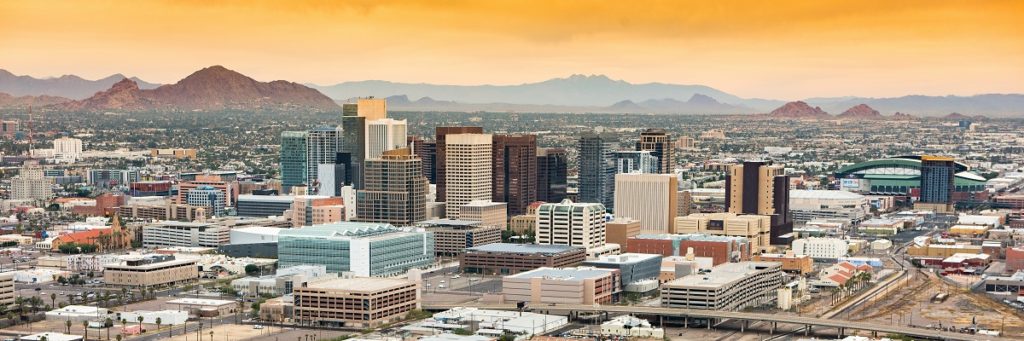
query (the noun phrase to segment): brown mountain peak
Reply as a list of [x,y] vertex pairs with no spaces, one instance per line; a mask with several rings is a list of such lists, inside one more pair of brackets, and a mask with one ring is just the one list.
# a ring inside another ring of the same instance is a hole
[[771,112],[768,116],[779,118],[818,118],[829,117],[828,113],[824,111],[819,107],[812,107],[805,102],[801,101],[795,101],[793,102],[789,102]]
[[855,106],[848,109],[838,116],[839,118],[852,119],[881,119],[882,117],[881,113],[878,111],[865,104],[859,104]]

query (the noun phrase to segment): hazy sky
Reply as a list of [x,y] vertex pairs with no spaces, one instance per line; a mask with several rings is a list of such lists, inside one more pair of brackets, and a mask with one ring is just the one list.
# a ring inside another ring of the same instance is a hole
[[521,0],[439,1],[264,1],[34,1],[0,0],[0,68],[37,77],[76,74],[94,80],[117,72],[161,83],[173,82],[202,67],[219,64],[264,81],[278,79],[321,84],[370,79],[449,84],[518,84],[574,74],[602,74],[632,82],[658,82],[707,85],[745,97],[792,99],[820,96],[885,96],[1024,92],[1024,1],[881,1],[867,0],[845,1],[599,1]]

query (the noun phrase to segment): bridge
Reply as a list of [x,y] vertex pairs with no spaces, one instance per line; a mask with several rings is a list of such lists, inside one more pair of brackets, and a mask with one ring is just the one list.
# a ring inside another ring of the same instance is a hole
[[[793,325],[804,326],[805,335],[810,333],[813,327],[836,329],[839,335],[845,335],[847,330],[869,331],[876,336],[880,333],[887,334],[899,334],[916,338],[929,339],[966,341],[983,339],[990,340],[1006,340],[1006,338],[949,332],[930,329],[841,320],[768,313],[755,313],[745,312],[635,306],[618,306],[559,304],[555,305],[527,307],[533,312],[573,316],[582,313],[616,313],[681,318],[691,318],[715,320],[733,320],[742,321],[741,332],[751,322],[769,322],[773,334],[778,323]],[[452,305],[424,304],[423,309],[436,311],[450,309],[456,307],[471,307],[494,310],[518,310],[514,304],[456,304]]]

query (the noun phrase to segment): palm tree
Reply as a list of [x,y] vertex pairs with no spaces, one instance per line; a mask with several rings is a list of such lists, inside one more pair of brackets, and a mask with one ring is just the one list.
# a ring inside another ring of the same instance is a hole
[[65,324],[66,328],[66,333],[69,334],[70,334],[70,329],[72,325],[72,323],[70,319],[68,319]]
[[160,327],[161,329],[162,319],[159,317],[157,317],[155,321],[155,323],[157,326],[157,333],[159,333]]
[[150,297],[151,298],[155,298],[155,289],[153,287],[149,287],[148,289]]
[[116,337],[115,337],[117,341],[121,341],[123,337],[122,334],[117,334]]
[[127,297],[128,289],[124,287],[122,287],[121,290],[122,294],[121,296],[122,304],[124,305],[123,310],[127,311]]
[[141,315],[137,317],[137,321],[139,322],[140,330],[140,334],[142,331],[142,324],[144,319]]
[[24,315],[24,311],[25,305],[26,303],[24,298],[20,296],[19,296],[15,298],[15,304],[17,305],[19,314],[19,321]]
[[88,341],[88,321],[82,321],[84,336],[83,340],[86,341]]
[[50,296],[52,304],[53,307],[56,308],[56,305],[55,301],[57,296],[56,293],[51,293]]
[[113,325],[113,323],[112,319],[108,317],[104,321],[104,326],[106,327],[107,333],[107,340],[109,341],[110,337],[110,330]]

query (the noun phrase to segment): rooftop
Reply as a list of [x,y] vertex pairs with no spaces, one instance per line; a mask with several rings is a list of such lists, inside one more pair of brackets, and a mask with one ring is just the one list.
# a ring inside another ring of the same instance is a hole
[[859,199],[864,199],[863,195],[847,191],[837,190],[790,190],[790,199],[848,199],[852,200]]
[[236,305],[236,301],[224,300],[208,299],[192,298],[181,298],[173,300],[167,302],[168,304],[185,305],[212,306]]
[[704,241],[726,242],[733,241],[743,242],[747,240],[747,237],[733,236],[714,235],[696,234],[640,234],[632,238],[641,239],[649,239],[672,240],[681,240]]
[[237,200],[240,202],[245,201],[257,201],[268,202],[289,203],[293,202],[295,197],[294,196],[274,195],[254,195],[242,194],[244,195],[239,195]]
[[616,270],[601,269],[590,267],[566,268],[553,268],[543,267],[537,269],[509,276],[509,278],[536,278],[541,277],[547,279],[570,281],[579,281],[587,279],[603,277]]
[[381,278],[371,277],[369,278],[341,278],[309,283],[307,288],[320,289],[329,289],[351,291],[362,291],[360,292],[377,291],[412,284],[413,282],[407,280],[394,278]]
[[280,231],[279,236],[332,238],[345,237],[365,237],[400,231],[397,227],[384,223],[343,222],[309,226],[296,229],[288,229]]
[[497,243],[493,243],[466,249],[467,251],[480,252],[514,253],[527,253],[544,254],[548,255],[553,254],[557,254],[579,250],[583,250],[582,248],[565,245],[547,245],[525,244]]
[[460,227],[472,227],[479,226],[483,222],[475,220],[469,220],[453,219],[443,218],[441,219],[435,219],[422,221],[416,224],[418,225],[435,226]]
[[781,264],[777,262],[763,262],[751,261],[749,262],[726,263],[713,267],[709,273],[688,275],[669,282],[665,285],[707,288],[717,288],[722,287],[769,268],[780,268]]
[[631,264],[653,259],[660,259],[661,255],[652,254],[630,253],[625,253],[617,255],[604,255],[599,257],[598,259],[585,261],[584,264]]

